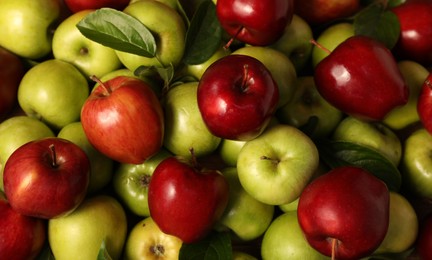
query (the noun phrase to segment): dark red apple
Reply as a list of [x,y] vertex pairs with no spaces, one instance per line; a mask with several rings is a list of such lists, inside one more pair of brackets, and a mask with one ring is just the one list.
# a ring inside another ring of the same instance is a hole
[[370,173],[360,168],[349,166],[343,166],[329,171],[313,180],[303,191],[300,196],[297,210],[299,223],[309,244],[318,251],[325,255],[335,257],[332,259],[358,259],[368,256],[376,250],[386,235],[389,223],[389,191],[385,183]]
[[428,132],[432,134],[432,73],[430,73],[425,80],[421,88],[421,89],[417,102],[417,110],[420,120],[422,124]]
[[211,64],[203,74],[199,83],[197,92],[198,106],[204,121],[210,132],[219,137],[227,139],[240,140],[249,140],[254,138],[260,134],[268,124],[276,109],[279,97],[278,87],[272,77],[271,73],[261,62],[254,58],[246,55],[232,54],[221,59]]
[[432,14],[432,1],[428,0],[409,0],[395,7],[391,10],[398,18],[400,25],[400,36],[394,50],[395,55],[399,58],[412,60],[420,63],[428,67],[432,65]]
[[28,142],[15,150],[10,156],[6,162],[4,168],[4,192],[12,208],[19,213],[23,215],[47,219],[63,216],[70,213],[79,206],[86,194],[89,182],[90,170],[90,163],[86,154],[79,146],[65,139],[54,137],[49,137]]
[[216,11],[217,17],[223,29],[234,38],[245,43],[252,45],[264,46],[272,44],[280,38],[284,31],[286,26],[290,24],[293,16],[294,11],[293,0],[269,0],[265,1],[261,0],[218,0],[216,3]]
[[420,259],[432,259],[432,214],[427,214],[421,222],[419,232],[415,246],[415,253],[419,258]]
[[27,260],[36,259],[40,252],[41,252],[46,240],[46,222],[41,219],[27,216],[20,214],[11,208],[3,193],[0,193],[0,253],[1,259]]
[[216,221],[221,217],[228,202],[229,192],[229,188],[228,183],[224,176],[217,170],[201,169],[196,165],[188,161],[183,160],[177,157],[169,157],[161,162],[156,168],[153,174],[149,185],[148,200],[150,215],[162,231],[168,234],[173,235],[179,238],[185,243],[191,243],[196,242],[205,237],[211,230]]
[[155,93],[148,84],[141,80],[133,77],[125,76],[119,76],[105,82],[101,82],[95,87],[82,107],[81,116],[81,120],[84,131],[89,141],[96,149],[110,158],[119,162],[137,164],[141,163],[151,156],[157,153],[162,146],[164,133],[164,123],[162,106]]
[[64,0],[64,2],[69,9],[74,13],[84,10],[93,9],[97,9],[105,7],[120,10],[122,10],[129,4],[130,0]]
[[394,57],[388,48],[380,42],[369,37],[356,35],[349,38],[344,41],[339,45],[325,58],[315,67],[314,78],[318,91],[331,105],[348,114],[361,119],[377,121],[381,120],[392,110],[407,103],[409,95],[409,89],[398,67]]

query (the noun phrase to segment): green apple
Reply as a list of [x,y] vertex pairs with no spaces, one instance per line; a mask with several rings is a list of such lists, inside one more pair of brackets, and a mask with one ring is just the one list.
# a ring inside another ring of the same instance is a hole
[[45,124],[37,119],[33,118],[24,115],[11,117],[5,120],[0,123],[0,190],[3,191],[3,167],[6,162],[11,154],[19,147],[24,144],[30,141],[36,140],[42,138],[55,136],[54,132]]
[[107,252],[112,259],[120,259],[125,242],[127,238],[127,222],[126,213],[122,206],[114,197],[106,195],[97,195],[84,200],[77,209],[67,216],[51,219],[48,222],[48,241],[55,259],[75,259],[92,260],[96,260],[103,241],[105,242]]
[[298,198],[293,201],[289,203],[281,205],[279,205],[279,209],[283,211],[281,212],[297,211],[298,204],[299,200],[299,198]]
[[308,259],[306,260],[331,259],[328,257],[323,255],[310,246],[305,237],[298,223],[297,215],[297,211],[289,211],[278,216],[270,225],[263,237],[261,247],[261,256],[263,260],[284,260],[288,259],[293,260],[301,260]]
[[202,75],[204,72],[212,63],[221,58],[231,54],[231,50],[220,47],[211,57],[204,62],[199,64],[186,64],[182,69],[182,73],[186,75],[187,76],[192,76],[195,80],[200,80]]
[[293,64],[296,69],[297,73],[299,73],[305,68],[307,64],[310,60],[311,55],[313,46],[310,42],[313,38],[313,32],[311,26],[301,17],[295,14],[294,13],[291,23],[287,25],[283,34],[276,42],[269,46],[269,47],[273,48],[282,52],[289,57]]
[[248,253],[236,250],[234,250],[232,254],[233,258],[233,260],[258,260],[258,258]]
[[[327,28],[318,35],[316,42],[326,49],[332,51],[342,42],[355,34],[354,27],[352,23],[345,22],[341,22],[332,25]],[[324,58],[330,54],[327,51],[315,45],[312,50],[312,62],[313,68]]]
[[314,138],[320,138],[328,136],[336,127],[342,119],[343,113],[327,102],[320,94],[316,88],[313,76],[302,76],[297,78],[295,85],[295,91],[291,100],[286,104],[277,110],[276,115],[280,122],[294,126],[298,128],[305,127],[310,123],[312,118],[318,119],[309,131],[310,136]]
[[120,164],[115,171],[112,181],[114,191],[125,207],[133,213],[138,216],[146,217],[150,216],[148,205],[148,187],[154,170],[161,161],[172,155],[166,149],[162,148],[159,152],[142,163],[140,164]]
[[388,159],[396,166],[398,166],[402,155],[402,145],[400,139],[392,129],[380,122],[368,122],[349,116],[347,116],[340,122],[334,131],[332,138],[334,140],[353,142],[373,149],[380,153]]
[[183,243],[180,239],[174,236],[163,233],[151,217],[147,217],[135,224],[130,231],[125,246],[123,259],[133,260],[144,259],[148,260],[173,259],[178,259],[180,250]]
[[236,166],[237,164],[238,154],[239,156],[240,151],[246,142],[241,140],[222,139],[218,148],[218,153],[221,158],[227,166]]
[[52,49],[54,58],[69,62],[77,67],[82,73],[88,77],[95,75],[96,77],[100,77],[105,74],[114,70],[119,69],[122,65],[114,50],[114,49],[104,46],[87,38],[80,32],[75,25],[94,10],[84,10],[71,15],[61,22],[54,33],[52,43]]
[[392,109],[383,120],[384,124],[395,130],[400,130],[405,128],[419,121],[419,116],[417,112],[417,100],[422,86],[429,73],[428,69],[422,65],[416,62],[408,60],[398,61],[398,67],[404,78],[409,88],[409,99],[407,103],[403,106]]
[[266,129],[261,135],[256,138],[246,142],[239,154],[237,164],[238,175],[240,182],[245,190],[252,196],[258,200],[267,204],[274,205],[280,205],[292,202],[297,199],[304,188],[308,183],[319,165],[319,157],[317,148],[311,139],[301,131],[295,127],[287,125],[279,124]]
[[79,121],[80,117],[81,108],[89,94],[89,90],[88,81],[75,66],[67,62],[56,59],[48,59],[36,65],[26,72],[20,83],[18,90],[18,100],[19,104],[27,115],[33,117],[40,119],[54,129],[60,129],[68,124],[72,122]]
[[90,161],[91,171],[89,185],[87,191],[88,194],[94,194],[100,191],[105,187],[106,187],[111,180],[113,174],[114,168],[114,161],[101,153],[92,146],[88,140],[82,127],[81,122],[77,121],[69,124],[65,126],[58,132],[57,136],[71,141],[81,147],[87,155]]
[[289,58],[282,52],[272,48],[260,46],[244,46],[234,51],[232,54],[241,54],[250,56],[255,58],[262,62],[267,68],[271,73],[275,82],[277,83],[279,91],[279,97],[278,108],[289,102],[292,97],[294,93],[295,89],[294,85],[297,77],[297,73],[295,68],[293,64]]
[[164,146],[174,154],[188,158],[192,157],[190,150],[192,147],[196,157],[201,157],[214,152],[218,148],[221,138],[214,136],[208,129],[203,120],[197,104],[197,94],[198,82],[189,82],[174,86],[167,92],[163,102],[165,115],[165,127]]
[[232,231],[236,238],[238,238],[242,241],[250,241],[259,237],[264,234],[264,233],[272,221],[275,207],[257,200],[246,192],[241,185],[238,176],[236,167],[230,167],[221,170],[222,173],[226,178],[229,184],[230,194],[228,204],[222,216],[218,221],[218,224],[228,228]]
[[0,38],[0,45],[7,49],[24,58],[33,60],[40,59],[47,56],[52,51],[52,30],[55,29],[55,24],[60,18],[61,8],[58,0],[2,0],[0,3],[0,31],[2,35]]
[[157,46],[156,57],[145,57],[121,51],[116,51],[117,55],[124,66],[134,72],[138,67],[143,66],[152,67],[150,66],[161,67],[168,67],[170,64],[175,67],[179,64],[183,56],[185,47],[186,26],[181,16],[177,11],[165,4],[156,0],[141,0],[130,4],[123,10],[125,13],[134,17],[143,23],[155,36]]
[[390,191],[390,200],[389,223],[387,234],[381,244],[373,254],[394,253],[402,253],[411,248],[414,244],[418,234],[419,223],[416,212],[410,202],[405,197],[398,193]]

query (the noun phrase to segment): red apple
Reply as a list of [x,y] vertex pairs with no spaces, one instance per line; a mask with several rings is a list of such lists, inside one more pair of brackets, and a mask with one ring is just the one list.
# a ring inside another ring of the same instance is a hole
[[102,7],[113,8],[118,10],[122,10],[129,4],[130,0],[64,0],[64,2],[69,9],[74,13],[84,10],[95,9],[104,8]]
[[204,121],[210,132],[219,137],[227,139],[240,140],[250,140],[261,134],[268,124],[276,109],[279,97],[278,87],[272,77],[271,73],[261,62],[254,58],[246,55],[233,54],[220,59],[209,66],[203,74],[199,83],[197,95],[198,101],[198,106]]
[[216,13],[222,27],[233,38],[248,44],[262,46],[269,45],[277,41],[283,34],[286,26],[291,23],[294,11],[293,0],[269,0],[265,1],[261,0],[218,0],[216,3]]
[[12,208],[19,213],[23,215],[47,219],[63,216],[70,213],[77,207],[85,197],[89,181],[90,167],[90,163],[86,154],[79,146],[65,139],[54,137],[49,137],[28,142],[18,148],[13,152],[5,163],[4,172],[4,192]]
[[421,88],[419,96],[417,102],[417,110],[420,120],[427,131],[432,134],[432,73],[430,73],[425,80]]
[[389,191],[385,183],[370,173],[360,168],[349,166],[343,166],[334,169],[316,178],[304,189],[299,198],[297,211],[299,223],[309,244],[318,251],[325,255],[335,257],[332,259],[358,259],[368,256],[376,250],[386,235],[389,223]]
[[84,131],[90,143],[99,151],[114,160],[123,163],[139,164],[143,162],[151,156],[157,153],[162,146],[164,133],[164,123],[162,106],[155,93],[148,84],[141,80],[130,76],[118,76],[105,82],[101,82],[97,84],[84,104],[81,113],[81,120]]
[[400,25],[400,36],[394,50],[395,55],[399,58],[412,60],[420,63],[426,66],[432,66],[432,14],[432,1],[428,0],[409,0],[395,7],[391,10],[398,18]]
[[46,240],[46,222],[41,219],[27,216],[20,214],[11,208],[3,193],[0,193],[0,253],[1,259],[9,259],[22,260],[35,259],[39,254],[41,252]]
[[163,160],[156,168],[153,174],[149,185],[148,200],[150,215],[163,232],[178,237],[185,243],[191,243],[196,242],[205,237],[212,228],[215,223],[222,215],[228,202],[229,190],[228,182],[222,174],[216,170],[202,169],[196,165],[176,157],[170,157]]
[[1,77],[0,86],[0,121],[4,120],[13,110],[16,105],[18,104],[17,99],[17,92],[20,81],[24,74],[24,66],[20,58],[14,54],[4,48],[0,47],[0,79]]
[[415,247],[415,253],[419,258],[420,259],[432,259],[432,214],[427,214],[424,218],[421,223],[421,224]]
[[335,107],[344,112],[355,117],[366,120],[382,120],[390,111],[396,107],[401,106],[407,103],[409,94],[409,89],[403,77],[391,52],[386,46],[374,39],[364,36],[352,36],[344,41],[339,45],[325,58],[315,67],[314,78],[318,90],[323,97],[331,104]]

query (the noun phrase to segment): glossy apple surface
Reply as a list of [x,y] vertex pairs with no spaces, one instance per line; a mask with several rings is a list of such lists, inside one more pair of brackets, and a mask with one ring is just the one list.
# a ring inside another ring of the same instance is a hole
[[316,26],[328,23],[338,19],[346,18],[354,14],[361,9],[361,0],[295,0],[294,3],[296,15],[297,14],[302,17],[311,25]]
[[428,75],[424,81],[421,87],[420,93],[418,97],[417,104],[417,109],[418,115],[422,124],[428,132],[432,133],[432,117],[431,119],[432,113],[432,73],[428,73]]
[[95,9],[103,8],[104,7],[111,8],[119,10],[122,10],[129,4],[130,0],[64,0],[64,2],[69,9],[74,13],[84,10]]

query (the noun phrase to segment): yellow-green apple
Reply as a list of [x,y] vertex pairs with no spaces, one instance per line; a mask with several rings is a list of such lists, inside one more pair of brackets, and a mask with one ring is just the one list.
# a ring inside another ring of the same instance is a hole
[[204,238],[213,228],[216,222],[222,215],[228,203],[229,193],[229,183],[220,171],[207,168],[201,168],[195,159],[188,160],[184,158],[172,156],[161,161],[154,171],[150,183],[148,193],[148,202],[150,215],[163,232],[178,237],[185,243],[194,243]]
[[60,16],[60,5],[58,0],[23,0],[19,1],[11,0],[2,0],[0,3],[0,30],[2,33],[0,40],[0,45],[21,57],[34,60],[44,58],[50,54],[52,45],[52,35]]
[[294,87],[297,76],[296,70],[293,64],[289,58],[282,52],[272,48],[257,46],[245,46],[236,50],[231,54],[246,55],[255,58],[262,62],[266,68],[270,71],[273,78],[278,88],[279,96],[277,107],[278,108],[290,101],[292,97],[295,90],[295,87]]
[[198,82],[194,81],[177,85],[169,90],[165,95],[163,103],[165,119],[165,127],[164,146],[174,154],[184,157],[191,157],[190,149],[193,149],[194,156],[198,158],[212,153],[217,149],[221,139],[210,132],[203,120],[198,106],[197,97]]
[[55,135],[53,131],[45,124],[37,119],[26,116],[20,115],[22,116],[15,116],[5,120],[0,124],[0,190],[4,191],[3,186],[3,171],[4,165],[12,153],[21,146],[30,141],[37,140],[41,138],[50,137],[54,137]]
[[19,260],[36,259],[39,254],[42,250],[47,238],[46,231],[46,221],[39,218],[31,217],[23,215],[12,209],[6,198],[2,192],[0,192],[0,219],[2,220],[0,223],[0,251],[2,259],[14,259]]
[[3,176],[4,186],[4,192],[12,208],[23,215],[47,219],[55,218],[69,214],[78,207],[86,195],[90,176],[90,162],[86,153],[77,145],[65,139],[54,137],[49,137],[31,141],[19,147],[13,152],[5,163]]
[[65,126],[57,133],[57,137],[65,139],[70,141],[74,143],[80,147],[85,152],[89,159],[90,163],[90,176],[88,188],[86,193],[93,195],[100,191],[107,186],[110,182],[112,178],[114,169],[114,161],[101,153],[92,146],[88,140],[87,136],[86,136],[82,126],[82,122],[78,121],[69,124]]
[[297,128],[292,126],[280,124],[266,129],[261,135],[252,140],[246,142],[238,155],[237,166],[238,174],[240,182],[244,189],[254,198],[264,203],[272,205],[280,205],[292,202],[299,197],[302,190],[306,186],[316,170],[319,163],[319,157],[317,148],[311,139]]
[[114,49],[105,46],[87,38],[80,32],[76,26],[84,17],[93,12],[93,10],[83,10],[69,16],[59,24],[54,33],[52,41],[52,50],[54,58],[69,62],[77,67],[85,76],[89,77],[93,75],[100,77],[114,70],[119,69],[122,65],[115,52]]
[[329,260],[330,258],[322,254],[309,245],[308,241],[306,240],[298,222],[296,209],[293,211],[285,212],[278,216],[273,220],[263,236],[261,247],[261,256],[263,260],[272,260],[295,259],[302,260],[300,259],[321,260]]
[[120,259],[127,236],[127,220],[126,213],[123,207],[114,197],[106,195],[97,195],[85,199],[77,209],[69,215],[48,220],[48,239],[51,250],[55,259],[76,259],[78,255],[82,259],[97,259],[102,243],[105,242],[107,253],[111,259]]
[[38,118],[57,131],[68,124],[79,120],[81,108],[89,94],[89,90],[88,81],[75,66],[65,61],[54,59],[48,59],[36,65],[26,72],[21,81],[18,90],[18,101],[23,110],[28,116]]
[[229,167],[221,170],[222,173],[228,181],[230,193],[229,196],[229,201],[224,213],[218,221],[216,226],[221,226],[220,229],[227,228],[234,234],[234,238],[237,238],[241,241],[251,241],[262,236],[272,221],[274,215],[275,209],[274,205],[269,205],[257,200],[247,193],[241,185],[238,176],[236,167]]
[[338,124],[334,130],[332,137],[332,140],[353,142],[373,149],[384,156],[396,166],[398,166],[402,156],[402,144],[399,138],[393,130],[380,122],[370,122],[358,119],[351,116],[347,116]]
[[299,200],[299,198],[298,198],[293,201],[289,203],[283,204],[278,206],[279,208],[282,212],[297,211],[298,204]]
[[164,233],[160,229],[151,217],[147,217],[135,224],[129,232],[124,249],[124,258],[132,260],[137,259],[147,259],[151,260],[170,259],[178,259],[180,250],[183,244],[182,240],[174,236]]
[[85,10],[95,9],[99,9],[104,7],[117,9],[118,10],[122,10],[128,5],[131,0],[64,0],[65,5],[66,5],[71,12],[76,13]]
[[218,151],[219,155],[223,161],[227,166],[236,166],[237,164],[238,155],[239,155],[241,149],[247,141],[234,140],[226,139],[222,139],[220,144],[218,148]]
[[122,163],[117,167],[113,176],[112,183],[115,194],[127,209],[137,216],[146,217],[150,216],[148,205],[148,187],[150,183],[152,174],[159,163],[166,158],[173,155],[163,148],[159,150],[159,152],[149,158],[142,163],[138,164],[132,164]]
[[251,254],[252,253],[246,252],[245,252],[237,250],[233,250],[232,254],[233,260],[258,260],[258,258]]
[[185,47],[186,26],[180,14],[174,9],[163,3],[156,0],[142,0],[129,4],[123,11],[125,13],[134,17],[144,24],[152,33],[157,41],[156,57],[146,57],[120,51],[115,51],[123,65],[132,71],[135,71],[139,66],[153,67],[166,67],[170,65],[176,67],[180,62],[183,56]]
[[276,111],[276,116],[280,122],[294,126],[298,128],[304,127],[308,127],[308,124],[312,124],[311,121],[314,117],[317,120],[307,134],[314,138],[319,138],[328,136],[336,127],[342,119],[343,113],[327,102],[320,94],[316,88],[313,76],[303,76],[298,77],[294,85],[294,94],[290,101]]
[[216,61],[209,66],[199,81],[197,97],[199,110],[206,125],[212,134],[221,138],[236,140],[249,140],[254,138],[261,134],[268,125],[277,107],[279,100],[279,92],[278,87],[269,69],[261,62],[257,59],[248,55],[236,54],[231,54]]
[[123,163],[128,163],[139,164],[158,152],[162,145],[164,133],[164,117],[161,104],[155,93],[147,83],[135,77],[125,76],[118,76],[105,82],[98,81],[100,84],[95,87],[88,98],[85,101],[81,111],[81,122],[85,133],[90,143],[101,153],[114,160]]

